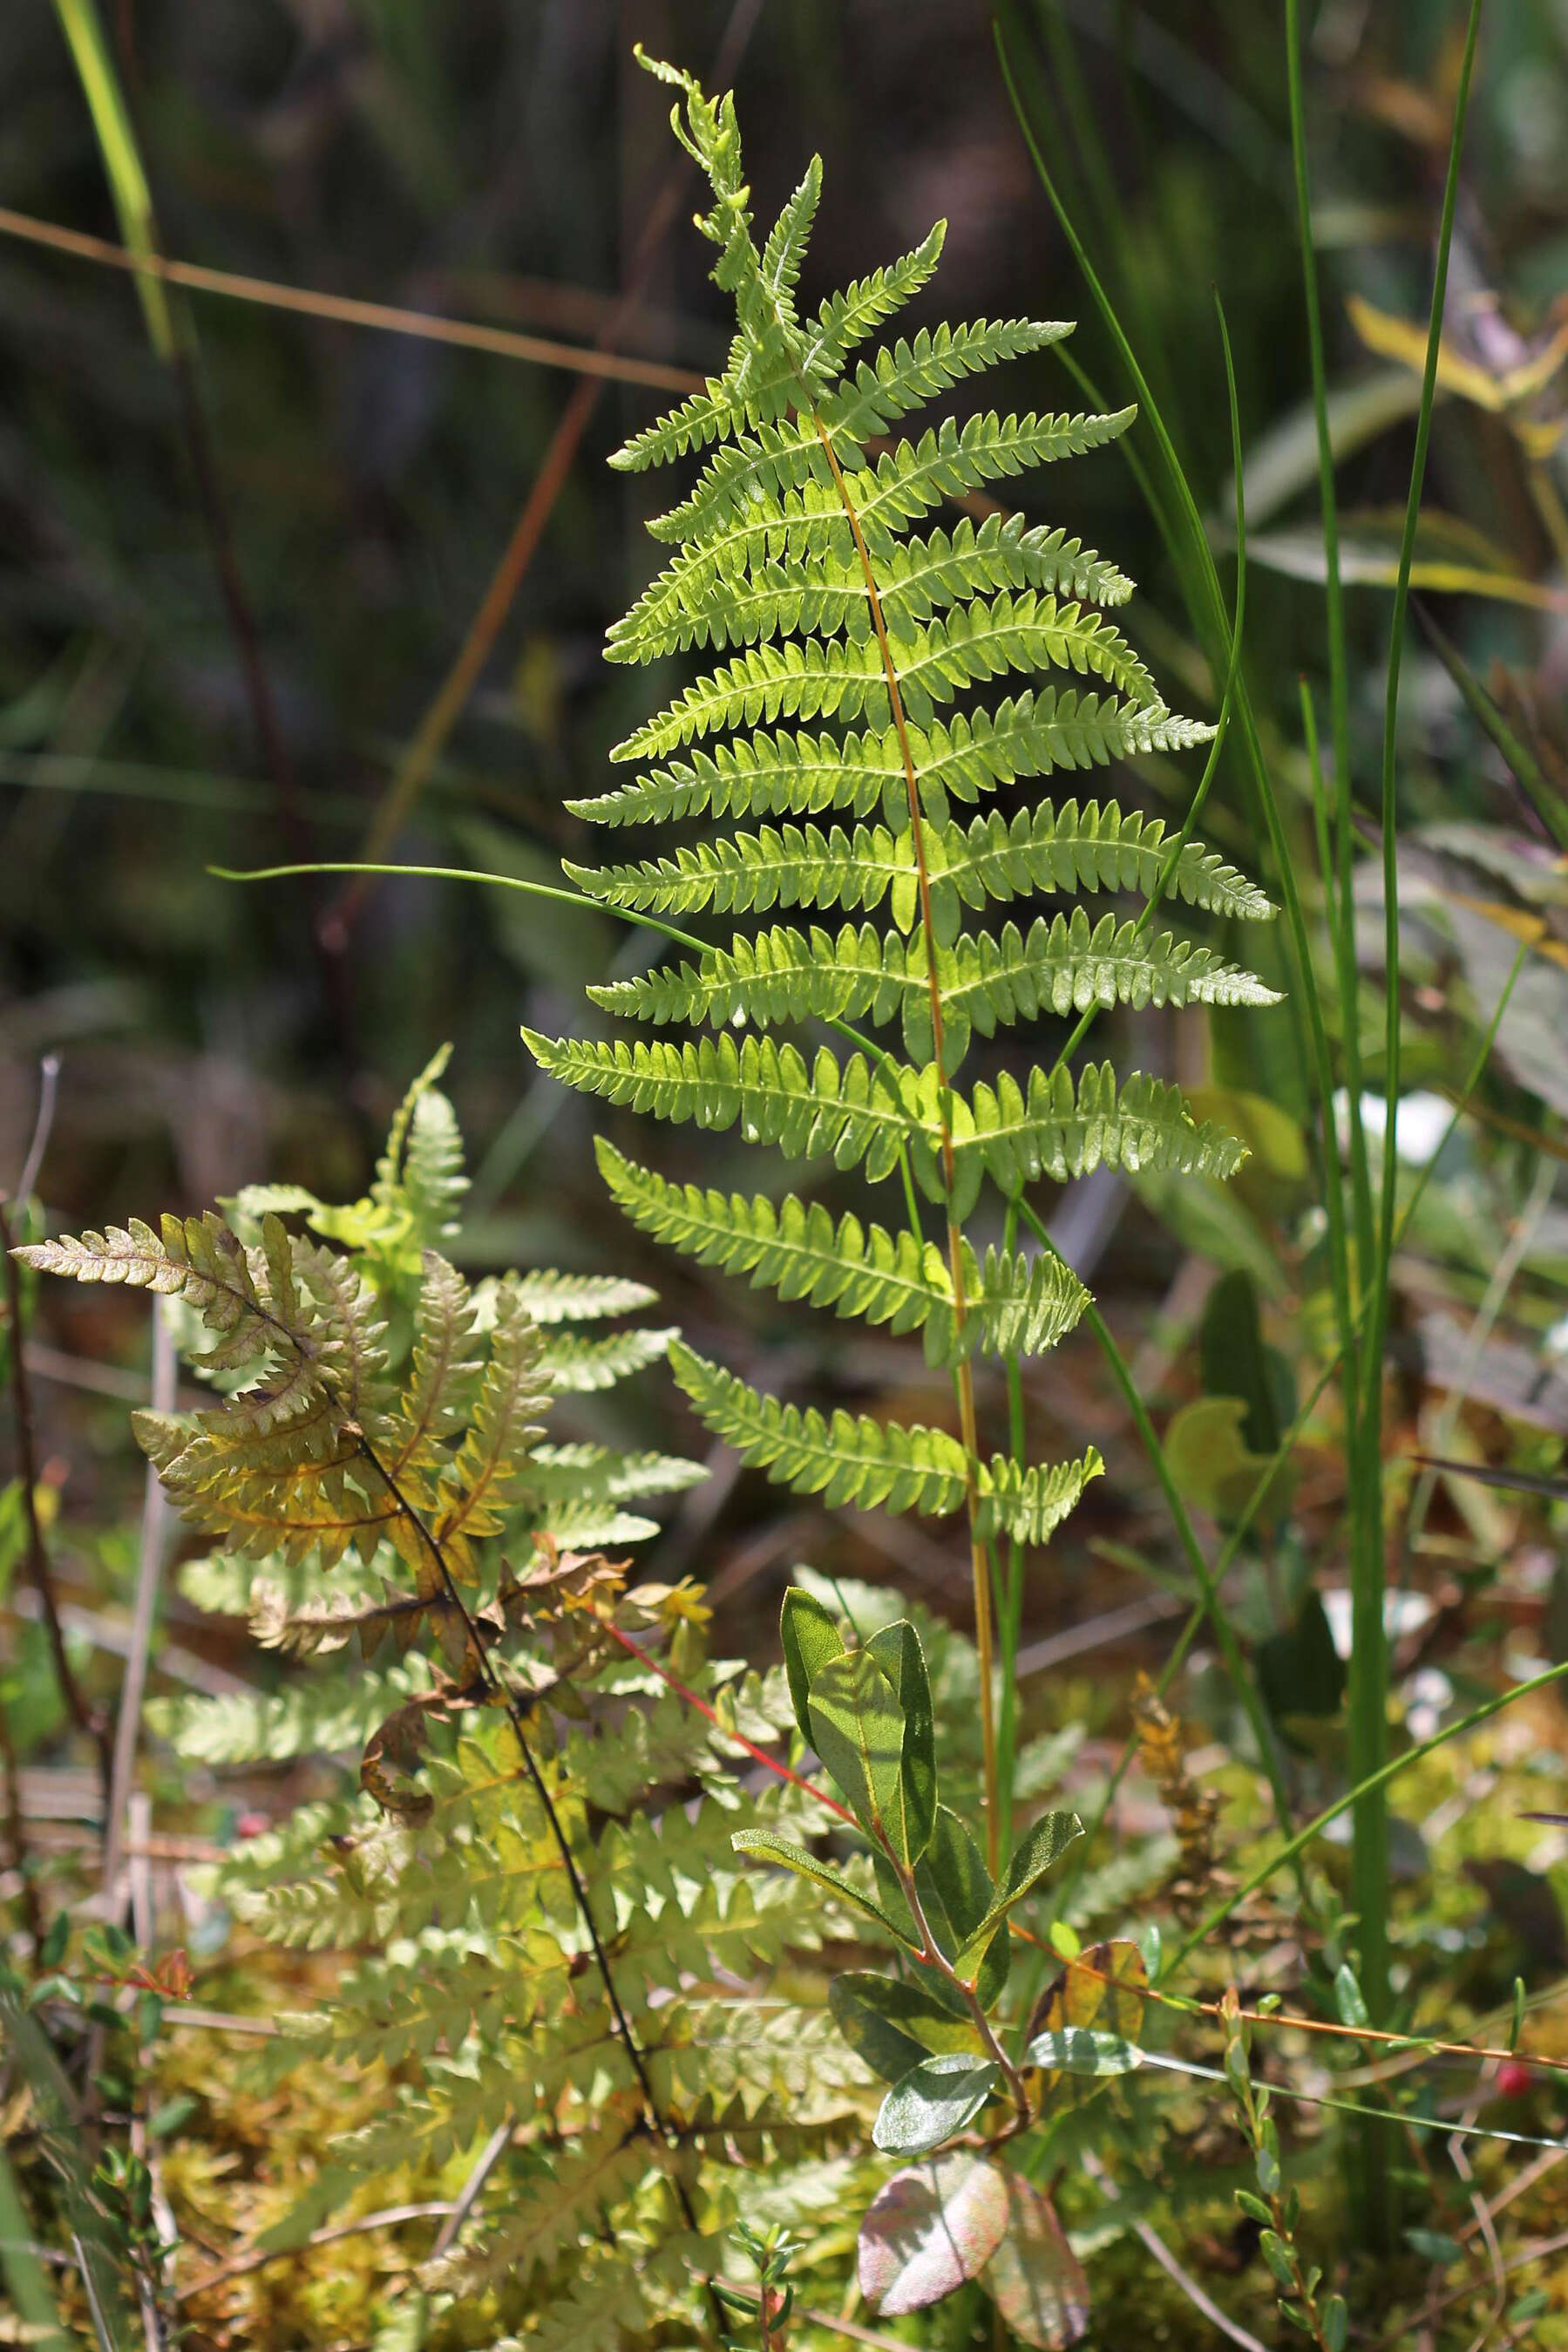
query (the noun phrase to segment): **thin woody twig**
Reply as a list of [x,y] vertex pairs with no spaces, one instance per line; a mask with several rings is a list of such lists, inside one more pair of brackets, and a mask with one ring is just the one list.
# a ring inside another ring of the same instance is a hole
[[25,1204],[34,1194],[52,1129],[57,1095],[57,1082],[61,1065],[58,1054],[45,1054],[39,1065],[39,1096],[34,1130],[16,1185],[16,1199]]
[[587,348],[392,305],[346,298],[151,255],[140,256],[110,241],[0,206],[0,233],[48,249],[197,291],[236,299],[314,318],[422,339],[653,389],[686,393],[701,388],[703,378],[693,372],[593,347]]
[[493,2169],[510,2141],[516,2120],[508,2112],[486,2146],[440,2230],[432,2251],[433,2262],[445,2254],[455,2242],[472,2212]]
[[[681,2135],[664,2116],[654,2095],[646,2058],[623,2006],[577,1859],[527,1734],[522,1710],[488,1658],[480,1631],[461,1595],[441,1541],[406,1497],[361,1431],[349,1423],[363,1457],[431,1557],[451,1607],[463,1624],[479,1680],[507,1716],[528,1778],[545,1816],[587,1934],[616,2034],[632,2066],[644,2109],[645,2127],[674,2151],[680,2149]],[[683,2221],[695,2237],[699,2234],[695,2211],[684,2181],[674,2173],[670,2180]],[[724,2314],[710,2278],[703,2280],[718,2338],[724,2336]]]
[[[150,1463],[146,1470],[137,1581],[130,1643],[117,1715],[102,1867],[103,1889],[112,1906],[124,1850],[126,1817],[170,1517],[170,1505],[155,1468]],[[173,1340],[156,1297],[152,1303],[152,1410],[166,1414],[174,1409],[177,1383],[177,1357]]]
[[11,1330],[8,1354],[15,1415],[16,1455],[26,1523],[27,1564],[47,1635],[57,1683],[73,1722],[89,1738],[98,1754],[104,1800],[107,1803],[112,1768],[105,1728],[88,1704],[70,1664],[37,1503],[37,1469],[34,1414],[26,1358],[24,1322],[18,1264],[14,1253],[14,1232],[6,1202],[0,1198],[0,1253]]

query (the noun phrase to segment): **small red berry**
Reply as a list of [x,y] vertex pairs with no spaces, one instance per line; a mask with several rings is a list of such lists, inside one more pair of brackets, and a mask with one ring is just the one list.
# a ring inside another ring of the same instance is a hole
[[1522,2095],[1533,2087],[1535,2080],[1533,2069],[1521,2060],[1511,2058],[1499,2065],[1495,2086],[1497,2094],[1507,2098]]
[[268,1831],[272,1825],[270,1816],[263,1811],[248,1811],[239,1815],[235,1824],[235,1832],[237,1838],[246,1839],[253,1838]]

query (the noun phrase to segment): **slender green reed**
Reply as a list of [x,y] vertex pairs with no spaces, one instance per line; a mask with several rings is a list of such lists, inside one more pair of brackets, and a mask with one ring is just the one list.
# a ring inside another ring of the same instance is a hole
[[[1362,1990],[1373,2024],[1385,2025],[1390,2014],[1388,1829],[1384,1767],[1388,1754],[1388,1649],[1385,1608],[1387,1566],[1383,1454],[1383,1363],[1388,1323],[1395,1231],[1401,1041],[1397,759],[1397,714],[1410,578],[1426,468],[1465,124],[1483,0],[1470,1],[1447,165],[1421,394],[1390,628],[1381,768],[1382,862],[1385,919],[1385,1118],[1376,1247],[1364,1285],[1369,1301],[1359,1379],[1360,1413],[1351,1454],[1352,1646],[1348,1686],[1349,1770],[1361,1793],[1353,1810],[1352,1904],[1357,1914]],[[1365,2231],[1370,2243],[1385,2248],[1396,2241],[1397,2221],[1390,2137],[1385,2126],[1368,2126],[1363,2148]],[[1354,910],[1342,905],[1340,929],[1351,930]]]
[[[125,247],[145,262],[157,258],[155,221],[152,198],[131,119],[93,0],[55,0],[56,14],[73,58],[91,118]],[[163,282],[148,271],[137,271],[135,284],[152,344],[160,361],[172,365],[177,351],[175,321]]]
[[[1333,1115],[1333,1072],[1323,1011],[1293,866],[1270,781],[1243,670],[1238,677],[1237,719],[1284,903],[1315,1077],[1330,1264],[1340,1339],[1351,1528],[1353,1645],[1348,1706],[1351,1771],[1364,1793],[1354,1809],[1353,1885],[1363,1988],[1373,2023],[1382,2025],[1390,2012],[1386,1800],[1379,1772],[1386,1749],[1385,1541],[1382,1454],[1382,1371],[1393,1248],[1399,1035],[1396,753],[1399,663],[1429,431],[1461,146],[1481,3],[1471,0],[1448,164],[1416,448],[1395,599],[1385,712],[1382,809],[1387,986],[1384,1080],[1385,1101],[1382,1193],[1375,1227],[1369,1213],[1373,1188],[1364,1133],[1355,1115],[1351,1150],[1356,1248],[1354,1257]],[[1194,624],[1210,651],[1225,635],[1223,595],[1194,495],[1134,352],[1048,169],[1022,103],[999,22],[995,32],[1003,77],[1039,177],[1140,402],[1159,452],[1181,530],[1166,537]],[[1358,1003],[1350,883],[1350,781],[1343,600],[1339,594],[1337,523],[1328,485],[1323,517],[1332,543],[1331,687],[1336,757],[1333,916],[1331,927],[1351,1071],[1359,1069]],[[1332,468],[1306,166],[1296,9],[1287,18],[1293,148],[1309,312],[1321,472],[1326,484]],[[1371,2124],[1361,2154],[1358,2207],[1368,2242],[1385,2247],[1397,2231],[1387,2127]],[[1239,495],[1241,468],[1233,371],[1226,343],[1235,474]],[[1359,1114],[1359,1086],[1349,1088]]]

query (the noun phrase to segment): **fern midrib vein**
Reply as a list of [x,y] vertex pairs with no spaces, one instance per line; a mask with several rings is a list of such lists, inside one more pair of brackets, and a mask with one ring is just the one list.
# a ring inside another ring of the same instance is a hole
[[966,1466],[965,1475],[980,1690],[984,1787],[988,1859],[994,1875],[999,1862],[1000,1832],[993,1687],[993,1643],[988,1559],[980,1536],[977,1422],[972,1371],[964,1341],[967,1320],[967,1297],[961,1232],[952,1212],[956,1174],[945,1058],[945,1043],[936,932],[933,914],[918,779],[909,740],[900,687],[871,558],[854,504],[831,439],[802,385],[803,403],[812,417],[854,541],[864,580],[869,611],[883,661],[892,719],[898,740],[904,769],[922,928],[925,940],[933,1051],[938,1083],[936,1098],[945,1185],[948,1202],[946,1226],[955,1334],[959,1360],[955,1378]]

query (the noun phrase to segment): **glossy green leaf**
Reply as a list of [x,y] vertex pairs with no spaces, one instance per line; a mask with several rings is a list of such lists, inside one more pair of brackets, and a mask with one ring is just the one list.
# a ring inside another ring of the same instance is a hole
[[1078,1815],[1062,1810],[1045,1814],[1025,1835],[1015,1850],[993,1904],[967,1937],[959,1966],[967,1967],[971,1957],[1005,1920],[1009,1912],[1030,1894],[1083,1831]]
[[844,1652],[844,1643],[832,1612],[800,1585],[791,1585],[785,1593],[780,1613],[780,1637],[792,1706],[802,1738],[810,1745],[813,1737],[808,1711],[810,1681],[817,1669]]
[[873,2129],[873,2145],[887,2154],[917,2155],[933,2151],[968,2126],[1002,2079],[996,2063],[961,2051],[924,2058],[898,2081],[883,2100]]
[[876,1921],[906,1945],[912,1940],[877,1900],[870,1895],[810,1852],[772,1832],[761,1829],[736,1832],[730,1841],[735,1851],[771,1862],[813,1881]]
[[1031,2063],[1048,2070],[1082,2077],[1111,2076],[1131,2072],[1143,2063],[1143,2051],[1121,2037],[1085,2026],[1069,2026],[1038,2034],[1028,2047]]
[[872,2070],[895,2084],[926,2056],[957,2051],[975,2052],[978,2038],[972,2020],[957,2013],[921,1984],[866,1971],[849,1971],[834,1977],[829,1995],[829,2008],[844,2039]]
[[903,1784],[904,1720],[897,1695],[871,1651],[862,1648],[829,1659],[812,1677],[808,1706],[811,1744],[863,1827],[903,1864],[911,1859]]
[[936,1806],[936,1776],[933,1705],[928,1674],[918,1633],[906,1619],[873,1633],[866,1646],[884,1673],[895,1695],[904,1720],[902,1761],[903,1793],[910,1860],[919,1859],[930,1841]]

